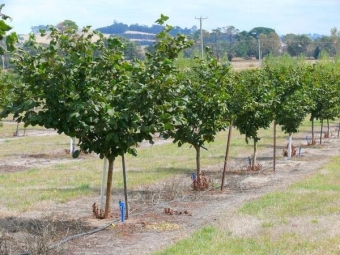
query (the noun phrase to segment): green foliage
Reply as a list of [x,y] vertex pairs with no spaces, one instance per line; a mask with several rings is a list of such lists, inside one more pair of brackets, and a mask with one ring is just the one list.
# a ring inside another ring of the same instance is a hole
[[13,89],[20,81],[19,76],[11,72],[7,71],[8,72],[1,72],[0,75],[0,109],[1,109],[6,106],[9,102],[14,99],[15,95]]
[[262,128],[268,128],[273,119],[271,107],[273,98],[272,89],[269,83],[267,82],[265,74],[261,69],[255,69],[253,70],[246,70],[241,72],[236,76],[238,89],[236,98],[242,98],[242,100],[235,101],[236,106],[235,113],[235,119],[234,123],[241,133],[241,134],[245,134],[247,143],[249,138],[254,140],[256,142],[260,139],[258,136],[258,130]]
[[312,77],[313,77],[310,86],[311,95],[314,105],[311,111],[311,120],[318,119],[322,120],[329,119],[333,119],[339,116],[340,111],[339,104],[339,80],[340,76],[339,75],[338,70],[336,70],[335,65],[328,57],[323,56],[318,63],[315,64],[310,70]]
[[298,60],[293,60],[290,56],[287,55],[279,57],[274,60],[270,58],[265,62],[265,71],[268,81],[273,89],[275,98],[272,107],[272,111],[277,124],[281,125],[282,130],[289,134],[297,132],[300,125],[310,110],[314,103],[310,95],[309,85],[312,80],[310,69],[311,67],[304,64]]
[[283,39],[284,43],[286,43],[287,47],[287,52],[292,56],[298,56],[303,54],[307,56],[311,56],[312,54],[312,47],[311,49],[312,40],[306,35],[302,35],[289,34],[285,35]]
[[[190,44],[184,36],[180,36],[173,38],[166,33],[172,28],[167,25],[164,31],[158,35],[160,41],[157,45],[155,53],[149,56],[145,63],[139,62],[133,63],[125,60],[123,53],[123,43],[117,38],[106,39],[99,32],[91,31],[86,27],[80,35],[74,30],[61,31],[50,26],[50,44],[46,47],[42,47],[34,42],[33,37],[29,44],[39,49],[41,53],[36,55],[20,50],[14,56],[14,65],[23,78],[23,84],[15,89],[19,96],[16,100],[6,107],[1,115],[6,116],[11,112],[18,121],[22,121],[27,125],[40,125],[79,139],[79,145],[82,151],[88,153],[94,152],[111,160],[127,152],[135,154],[135,149],[130,148],[145,139],[152,140],[151,133],[155,132],[161,116],[166,116],[162,111],[169,111],[172,97],[171,93],[176,90],[177,83],[173,61],[178,55],[181,50]],[[162,16],[159,22],[163,22],[167,19]],[[162,118],[166,121],[173,121],[168,119]],[[33,111],[36,106],[39,110]],[[94,40],[95,35],[98,39]]]
[[275,33],[275,30],[271,28],[263,27],[256,27],[249,31],[249,34],[256,34],[258,35],[262,34],[269,35],[271,33]]
[[2,46],[0,46],[0,55],[2,55],[7,51],[5,50],[12,51],[15,49],[15,45],[18,41],[18,38],[15,32],[13,32],[9,34],[6,34],[13,28],[5,22],[8,19],[10,19],[10,17],[2,13],[2,10],[5,5],[1,3],[0,8],[0,19],[1,17],[0,24],[0,41],[2,41],[5,39],[6,48],[5,48]]
[[70,20],[64,20],[64,21],[57,24],[56,28],[62,31],[71,30],[79,31],[78,30],[78,26],[74,21]]
[[[212,142],[219,131],[225,129],[227,124],[228,111],[226,102],[230,96],[226,92],[226,87],[229,80],[230,66],[227,64],[219,64],[216,58],[212,57],[212,53],[208,50],[208,55],[207,60],[196,59],[196,63],[191,70],[184,72],[182,79],[182,84],[181,91],[178,99],[184,103],[183,110],[174,114],[173,117],[178,119],[183,117],[183,121],[170,125],[164,126],[163,136],[166,138],[170,137],[174,139],[173,142],[181,146],[186,143],[191,145],[196,149],[199,159],[199,149],[207,142]],[[199,175],[199,162],[197,162],[197,171]]]
[[[163,126],[167,126],[176,121],[170,113],[177,110],[176,106],[173,102],[177,92],[177,81],[176,70],[173,63],[180,51],[191,44],[185,36],[179,35],[173,38],[168,33],[171,29],[170,25],[165,25],[165,29],[158,36],[159,41],[155,47],[155,52],[148,55],[146,62],[126,60],[124,56],[124,44],[117,38],[105,39],[103,35],[96,31],[90,31],[90,27],[85,27],[80,35],[75,29],[59,29],[52,27],[48,27],[50,41],[48,47],[43,47],[35,42],[33,34],[30,39],[30,46],[38,50],[39,54],[32,54],[22,49],[15,53],[13,62],[16,69],[22,77],[23,83],[15,87],[16,98],[7,105],[0,115],[5,117],[12,113],[17,122],[23,122],[27,125],[36,125],[52,128],[71,137],[78,138],[81,151],[85,153],[93,152],[109,160],[104,219],[109,216],[113,163],[116,157],[127,152],[136,156],[136,145],[146,139],[152,142],[152,134]],[[168,18],[163,15],[157,22],[163,24]],[[72,156],[76,158],[81,153],[78,149]],[[46,36],[43,30],[40,36]]]

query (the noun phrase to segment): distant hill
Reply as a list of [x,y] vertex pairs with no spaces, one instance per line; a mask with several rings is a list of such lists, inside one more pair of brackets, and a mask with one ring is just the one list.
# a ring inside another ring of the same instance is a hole
[[[156,34],[160,33],[163,29],[163,26],[155,24],[151,26],[135,24],[128,25],[117,21],[115,21],[112,25],[95,29],[103,33],[110,34],[123,34],[127,31],[134,31],[152,34]],[[170,33],[174,35],[181,33],[187,35],[191,34],[197,30],[197,29],[196,25],[191,28],[182,28],[178,26],[174,26]]]
[[[147,45],[152,44],[155,40],[155,35],[159,33],[163,30],[163,26],[154,24],[155,25],[150,26],[135,24],[128,25],[120,22],[115,21],[112,25],[95,29],[101,32],[101,33],[113,35],[122,36],[128,38],[133,41],[136,41],[142,45]],[[182,28],[178,26],[174,26],[170,33],[174,36],[180,33],[187,35],[194,33],[197,29],[196,25],[191,28]]]

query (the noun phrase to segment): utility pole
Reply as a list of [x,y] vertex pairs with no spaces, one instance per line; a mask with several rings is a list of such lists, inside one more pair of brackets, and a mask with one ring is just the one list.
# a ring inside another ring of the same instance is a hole
[[258,40],[259,54],[259,67],[263,66],[262,65],[262,64],[261,61],[262,63],[261,56],[261,43],[259,38]]
[[206,18],[202,18],[202,16],[199,18],[194,17],[196,18],[194,19],[199,19],[200,21],[200,32],[201,48],[201,57],[203,60],[204,55],[203,54],[203,33],[202,26],[202,22],[204,19],[208,19]]
[[261,61],[262,63],[261,56],[261,47],[260,34],[254,33],[252,33],[254,36],[258,41],[258,54],[259,66],[260,68],[262,64]]

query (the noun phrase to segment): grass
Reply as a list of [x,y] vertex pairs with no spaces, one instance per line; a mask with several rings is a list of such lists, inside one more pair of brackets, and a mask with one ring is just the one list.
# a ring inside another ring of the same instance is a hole
[[340,157],[334,157],[331,163],[325,166],[326,171],[320,172],[302,182],[291,185],[291,187],[284,192],[276,192],[265,195],[260,199],[245,205],[240,209],[240,213],[242,213],[255,216],[261,219],[267,219],[274,215],[281,218],[308,215],[318,216],[319,215],[328,215],[336,213],[340,213],[340,172],[338,169],[340,162]]
[[340,172],[338,168],[340,162],[340,158],[338,155],[318,173],[311,177],[305,180],[292,185],[285,191],[267,194],[260,198],[245,204],[241,207],[235,217],[240,217],[244,216],[253,217],[262,222],[260,226],[249,236],[239,236],[233,235],[231,231],[221,225],[205,227],[195,233],[190,237],[179,242],[165,250],[155,253],[155,255],[175,254],[179,255],[190,254],[230,254],[234,255],[249,254],[259,255],[272,254],[340,254],[339,240],[340,236],[339,232],[330,235],[329,229],[318,222],[325,221],[331,225],[332,220],[336,224],[340,210],[340,190],[338,187],[340,180]]
[[[64,202],[84,196],[98,196],[101,182],[102,161],[94,156],[82,156],[78,159],[70,161],[70,155],[65,154],[65,149],[69,148],[70,138],[64,135],[36,136],[29,136],[31,131],[44,130],[40,127],[28,127],[28,136],[21,136],[13,139],[12,132],[16,128],[16,124],[5,122],[0,131],[0,160],[23,161],[35,157],[43,161],[56,161],[45,164],[40,164],[22,172],[0,173],[0,188],[1,192],[0,205],[8,210],[21,211],[28,210],[43,201],[49,200],[59,202]],[[181,174],[189,178],[196,166],[195,159],[195,150],[186,144],[180,148],[175,144],[167,143],[161,145],[138,148],[138,157],[127,156],[126,161],[128,172],[128,182],[129,190],[137,189],[141,186],[154,184]],[[202,169],[210,169],[221,170],[223,166],[227,132],[218,133],[215,142],[205,145],[209,149],[201,151],[201,163]],[[230,157],[243,157],[246,165],[248,155],[252,154],[253,146],[251,141],[246,145],[244,136],[234,129],[231,146]],[[121,159],[117,158],[114,166],[113,187],[120,190],[123,186]],[[272,129],[260,130],[259,151],[272,145]],[[278,129],[278,144],[284,144],[287,136]],[[25,162],[20,162],[15,165],[25,165]]]

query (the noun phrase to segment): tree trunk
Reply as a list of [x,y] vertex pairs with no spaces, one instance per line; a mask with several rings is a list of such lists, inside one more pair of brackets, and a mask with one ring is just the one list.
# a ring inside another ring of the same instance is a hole
[[322,144],[322,140],[323,126],[323,119],[321,119],[321,125],[320,138],[320,146]]
[[19,136],[19,122],[17,123],[16,132],[16,136]]
[[254,141],[254,151],[252,163],[252,170],[255,170],[255,168],[257,164],[257,142],[255,138]]
[[313,144],[315,138],[314,135],[314,118],[312,118],[312,139],[311,144]]
[[292,156],[292,133],[289,133],[289,137],[288,150],[288,158],[291,158]]
[[273,141],[274,139],[273,152],[273,170],[275,173],[276,169],[276,122],[274,119],[274,136]]
[[110,159],[107,161],[109,162],[108,171],[107,183],[106,190],[106,197],[105,212],[103,218],[108,218],[111,211],[111,196],[112,182],[113,172],[114,160]]
[[225,176],[227,167],[227,163],[229,155],[229,151],[231,138],[232,129],[233,121],[231,120],[228,133],[228,137],[226,151],[224,165],[222,179],[221,187],[221,191],[222,191],[225,183]]
[[200,146],[195,146],[196,152],[196,164],[197,180],[199,184],[200,182],[201,169],[200,166]]

